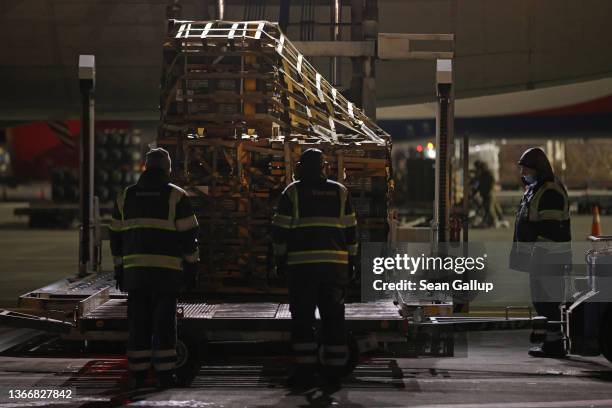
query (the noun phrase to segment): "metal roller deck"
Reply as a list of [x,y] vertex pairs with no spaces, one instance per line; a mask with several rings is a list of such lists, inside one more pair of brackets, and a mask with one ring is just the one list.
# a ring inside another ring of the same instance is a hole
[[[65,279],[23,295],[19,299],[20,310],[29,313],[62,322],[62,328],[71,327],[65,337],[76,339],[124,340],[127,336],[127,295],[115,289],[112,273],[103,272],[80,279]],[[543,327],[546,320],[538,317],[521,318],[499,317],[463,317],[453,316],[451,303],[438,303],[429,301],[405,300],[400,296],[396,302],[391,299],[375,302],[346,304],[346,323],[348,330],[355,332],[372,332],[381,334],[388,338],[401,338],[405,341],[407,336],[414,332],[508,330]],[[254,337],[257,332],[273,332],[287,334],[290,328],[290,313],[288,304],[280,302],[220,302],[214,301],[204,302],[196,300],[179,302],[177,308],[179,326],[185,330],[194,330],[212,333],[220,332],[251,333]]]
[[[289,333],[291,317],[288,304],[276,302],[245,302],[233,303],[179,302],[177,306],[178,324],[184,330],[196,330],[210,333],[215,332],[246,332]],[[96,339],[109,335],[122,338],[127,334],[127,301],[126,297],[110,298],[110,288],[105,288],[80,301],[76,307],[75,328],[70,337],[80,336],[85,338]],[[438,315],[450,315],[452,304],[415,303],[410,305],[405,304],[401,307],[390,300],[365,303],[346,303],[346,327],[353,332],[383,332],[400,336],[405,329],[406,315],[402,310],[422,308],[428,308],[430,312],[436,311]],[[317,309],[316,318],[320,317]]]

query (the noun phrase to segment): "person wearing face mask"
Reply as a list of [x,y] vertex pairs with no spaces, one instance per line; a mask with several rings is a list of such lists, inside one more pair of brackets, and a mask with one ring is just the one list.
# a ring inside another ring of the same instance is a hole
[[[544,316],[550,321],[560,321],[560,306],[564,293],[564,277],[571,267],[571,233],[568,195],[565,187],[555,175],[546,154],[539,148],[530,148],[523,153],[518,162],[525,190],[516,215],[513,246],[510,258],[510,268],[530,273],[530,286],[532,301],[538,315]],[[559,326],[549,325],[544,343],[540,346],[529,350],[529,355],[536,357],[564,357],[566,353],[561,331]]]

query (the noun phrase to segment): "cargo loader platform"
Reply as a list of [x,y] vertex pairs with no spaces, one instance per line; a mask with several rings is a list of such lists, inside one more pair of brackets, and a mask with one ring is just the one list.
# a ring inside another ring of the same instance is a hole
[[[345,370],[351,372],[366,352],[382,351],[400,357],[434,356],[438,357],[453,356],[457,332],[482,331],[532,329],[535,337],[545,332],[547,321],[542,317],[528,317],[512,318],[507,312],[505,317],[469,317],[452,315],[452,303],[405,300],[398,296],[374,302],[346,303],[346,325],[349,336],[350,359]],[[123,342],[128,339],[127,295],[117,290],[111,273],[99,273],[80,279],[65,279],[23,295],[19,299],[19,313],[6,311],[0,313],[0,324],[56,332],[62,339],[91,342]],[[288,350],[291,316],[288,304],[274,301],[251,302],[203,301],[201,296],[195,300],[180,300],[177,307],[179,374],[186,382],[205,359],[206,347],[217,343],[264,344],[278,344],[278,351]]]

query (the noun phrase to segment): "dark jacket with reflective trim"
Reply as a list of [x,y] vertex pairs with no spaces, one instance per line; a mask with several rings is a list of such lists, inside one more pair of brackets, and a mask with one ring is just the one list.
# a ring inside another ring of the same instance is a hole
[[283,192],[273,219],[274,252],[277,259],[282,256],[288,266],[303,265],[322,266],[346,272],[349,259],[357,255],[356,226],[356,216],[347,189],[340,183],[322,178],[302,180],[291,183]]
[[[533,256],[537,253],[554,257],[561,263],[571,263],[571,235],[569,205],[569,200],[565,187],[558,179],[545,181],[540,180],[526,187],[525,191],[516,216],[514,236],[514,248],[515,256],[520,256],[520,252],[529,258],[528,263],[532,265],[534,261]],[[527,268],[518,267],[513,269],[526,270]]]
[[126,290],[145,289],[173,292],[178,291],[183,281],[183,262],[195,263],[199,261],[198,244],[198,224],[189,199],[184,190],[170,183],[168,178],[162,171],[152,170],[143,173],[137,183],[126,188],[116,201],[111,226],[111,250],[116,264],[123,264],[123,285]]

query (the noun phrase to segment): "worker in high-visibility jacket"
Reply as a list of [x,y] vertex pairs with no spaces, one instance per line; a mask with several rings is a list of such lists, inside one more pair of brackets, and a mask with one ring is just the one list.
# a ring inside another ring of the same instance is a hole
[[194,285],[197,264],[199,260],[198,243],[198,224],[189,199],[184,190],[169,182],[171,163],[169,153],[160,147],[149,151],[146,155],[145,169],[137,183],[124,189],[117,199],[114,208],[111,226],[111,249],[114,260],[117,287],[128,292],[128,307],[129,339],[127,349],[131,387],[137,388],[143,385],[151,364],[155,369],[158,387],[165,388],[173,385],[175,381],[174,371],[176,359],[176,313],[177,297],[180,290]]
[[[513,246],[510,259],[510,267],[516,270],[528,272],[530,277],[530,285],[532,301],[538,315],[547,317],[549,321],[561,321],[559,306],[565,296],[565,277],[571,270],[572,258],[569,201],[566,189],[560,180],[555,177],[552,167],[544,151],[539,148],[530,148],[524,152],[518,162],[521,170],[521,176],[525,189],[516,217]],[[543,345],[529,350],[529,355],[536,357],[564,357],[566,353],[560,325],[549,325]]]
[[[291,327],[292,343],[295,359],[295,369],[288,380],[291,385],[308,385],[315,380],[315,368],[319,358],[324,377],[335,382],[340,379],[342,369],[349,359],[346,339],[344,299],[357,252],[356,229],[357,221],[346,187],[337,182],[327,179],[324,173],[325,163],[323,153],[317,149],[308,149],[302,153],[300,160],[296,167],[296,181],[288,185],[283,192],[272,222],[274,239],[273,246],[277,268],[287,272],[290,308],[292,318]],[[321,317],[320,352],[314,332],[316,307]]]

